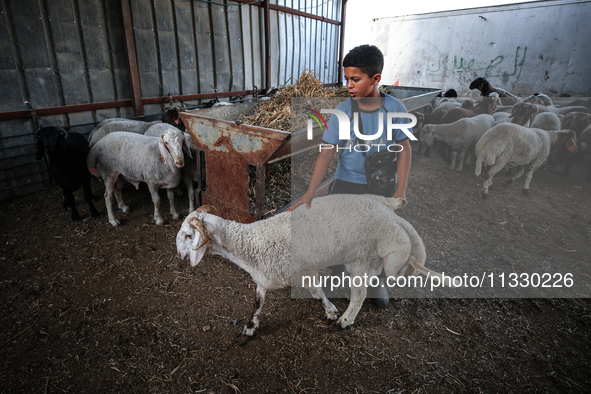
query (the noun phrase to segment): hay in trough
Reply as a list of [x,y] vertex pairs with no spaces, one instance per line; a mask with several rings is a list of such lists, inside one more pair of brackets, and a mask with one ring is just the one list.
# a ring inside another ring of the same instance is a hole
[[[283,86],[267,100],[257,105],[252,115],[241,115],[238,119],[241,123],[291,132],[306,127],[307,118],[303,111],[298,111],[291,100],[295,98],[313,98],[318,105],[318,99],[342,97],[348,97],[347,88],[325,88],[310,70],[304,70],[295,84]],[[265,179],[265,214],[274,211],[290,203],[293,195],[294,198],[304,193],[310,181],[318,153],[316,149],[298,156],[297,165],[294,171],[297,175],[297,180],[292,185],[292,170],[293,160],[289,158],[272,164],[268,164]],[[249,193],[249,206],[251,212],[255,212],[255,175],[251,170]],[[338,161],[336,155],[326,177],[332,177]]]

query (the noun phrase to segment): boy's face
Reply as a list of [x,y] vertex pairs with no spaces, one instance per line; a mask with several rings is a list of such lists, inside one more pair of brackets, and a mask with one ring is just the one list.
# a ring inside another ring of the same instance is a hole
[[369,76],[356,67],[345,67],[344,70],[345,76],[347,83],[347,88],[351,97],[353,98],[374,97],[379,97],[380,95],[377,87],[381,79],[381,75],[377,74],[372,77]]

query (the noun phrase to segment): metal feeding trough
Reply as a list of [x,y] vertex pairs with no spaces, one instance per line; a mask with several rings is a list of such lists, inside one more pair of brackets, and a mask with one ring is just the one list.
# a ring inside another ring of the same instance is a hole
[[[197,191],[200,195],[202,204],[215,206],[224,218],[244,223],[256,221],[263,216],[265,199],[265,178],[267,165],[287,158],[294,154],[311,149],[320,143],[322,133],[319,129],[315,131],[313,141],[306,138],[306,128],[294,133],[244,124],[237,121],[240,115],[251,115],[257,103],[244,103],[228,106],[223,106],[184,112],[180,115],[198,150],[204,152],[206,173],[205,178],[207,186],[205,190],[201,190],[201,181]],[[390,94],[400,99],[409,111],[415,110],[429,103],[442,89],[436,89],[390,86]],[[249,209],[250,165],[256,169],[256,180],[254,189],[255,210]]]

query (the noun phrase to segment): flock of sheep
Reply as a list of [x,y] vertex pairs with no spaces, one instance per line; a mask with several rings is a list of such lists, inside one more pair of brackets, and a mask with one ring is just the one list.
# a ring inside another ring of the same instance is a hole
[[[556,154],[563,157],[566,162],[563,174],[568,176],[569,168],[579,155],[588,161],[587,180],[591,182],[591,150],[588,146],[591,142],[591,99],[559,103],[553,103],[551,98],[543,94],[536,93],[522,100],[503,89],[492,87],[487,80],[481,77],[471,83],[470,89],[480,89],[483,99],[477,103],[467,98],[458,98],[454,90],[450,90],[440,97],[434,100],[424,112],[415,114],[420,119],[414,133],[419,135],[419,153],[424,143],[428,145],[425,155],[429,155],[430,149],[437,141],[444,148],[452,151],[450,169],[462,171],[465,159],[470,160],[472,155],[476,156],[476,165],[475,172],[478,177],[484,170],[485,180],[482,192],[483,197],[487,196],[493,178],[499,171],[513,167],[518,168],[507,180],[508,185],[527,171],[523,192],[528,195],[533,172]],[[456,162],[458,152],[460,157]]]

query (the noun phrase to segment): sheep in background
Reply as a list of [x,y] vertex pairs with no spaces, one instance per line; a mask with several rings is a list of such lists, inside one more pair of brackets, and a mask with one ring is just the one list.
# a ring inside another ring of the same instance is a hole
[[105,136],[113,132],[121,131],[143,135],[148,129],[154,125],[162,123],[161,121],[146,122],[134,120],[108,120],[102,122],[93,130],[89,136],[89,146],[92,147]]
[[536,115],[531,123],[530,127],[544,130],[549,131],[556,131],[562,129],[562,123],[558,115],[554,113],[548,112],[543,112]]
[[483,97],[488,96],[493,92],[498,94],[501,99],[501,102],[505,105],[513,105],[521,101],[518,97],[503,89],[494,87],[483,77],[479,77],[473,80],[469,86],[470,90],[478,89]]
[[577,135],[580,135],[585,128],[591,124],[591,114],[586,113],[582,112],[571,112],[564,115],[562,119],[562,128],[566,129],[570,129],[576,132]]
[[522,102],[525,102],[539,105],[548,106],[554,106],[553,102],[550,97],[544,94],[539,93],[535,93],[525,98]]
[[182,107],[177,105],[178,106],[173,106],[166,111],[161,119],[162,123],[169,124],[176,127],[180,130],[184,132],[186,129],[180,117],[180,112],[183,112],[184,110]]
[[140,182],[146,182],[150,191],[154,205],[154,218],[158,226],[164,223],[159,211],[160,205],[159,187],[167,189],[167,194],[170,204],[170,212],[174,220],[180,217],[175,208],[173,189],[177,186],[181,178],[181,169],[185,163],[183,150],[191,157],[186,141],[173,130],[168,130],[159,137],[152,137],[126,132],[114,132],[107,135],[92,147],[86,161],[91,174],[104,180],[105,186],[105,199],[108,215],[109,223],[115,226],[120,225],[112,213],[112,197],[114,193],[118,203],[118,207],[126,212],[130,209],[123,201],[121,191],[124,181],[131,183],[138,189]]
[[493,117],[495,121],[495,125],[502,123],[510,123],[511,121],[510,113],[501,111],[502,112],[495,112],[491,114]]
[[505,167],[520,166],[520,170],[507,181],[507,186],[524,173],[524,166],[529,166],[523,190],[523,194],[529,194],[529,186],[534,171],[545,162],[550,152],[565,144],[570,152],[576,152],[576,134],[571,130],[549,131],[530,128],[511,123],[503,123],[493,127],[485,133],[476,145],[475,151],[477,158],[475,173],[478,177],[481,173],[483,164],[488,166],[485,175],[486,180],[483,186],[482,197],[486,198],[494,175]]
[[201,181],[201,165],[196,147],[189,133],[182,133],[180,129],[163,123],[160,123],[152,126],[143,134],[147,136],[158,137],[167,130],[173,129],[180,136],[185,139],[186,142],[191,153],[191,156],[187,155],[185,158],[185,164],[181,170],[181,178],[186,186],[189,199],[189,212],[195,211],[196,205],[196,200],[195,189],[193,183]]
[[474,109],[460,108],[455,108],[448,111],[440,120],[439,124],[447,124],[455,122],[460,119],[465,118],[473,117],[482,114],[491,114],[495,109],[497,105],[498,101],[498,97],[491,96],[487,96],[477,103]]
[[37,132],[36,159],[40,161],[45,153],[48,161],[48,169],[51,177],[63,190],[64,198],[63,205],[64,209],[71,208],[71,220],[76,221],[80,220],[79,214],[75,206],[75,199],[73,192],[77,190],[82,186],[85,200],[89,205],[91,216],[98,219],[99,215],[93,203],[94,196],[90,187],[90,174],[86,166],[86,158],[89,152],[88,143],[83,135],[76,133],[69,133],[61,127],[41,127]]
[[479,140],[485,132],[494,126],[494,119],[491,115],[485,114],[481,114],[474,117],[461,119],[453,123],[436,125],[429,124],[424,126],[421,137],[430,147],[435,140],[443,141],[451,147],[453,151],[452,160],[450,166],[450,170],[454,170],[457,152],[461,151],[457,171],[462,171],[466,152],[471,149]]
[[[577,153],[587,164],[587,168],[586,181],[591,181],[591,125],[588,125],[577,137],[578,146]],[[564,176],[569,176],[570,168],[575,160],[576,156],[572,153],[566,156],[566,164],[564,169],[561,174]]]
[[553,113],[558,114],[558,108],[551,106],[545,106],[534,104],[521,102],[514,105],[511,111],[512,123],[524,126],[529,122],[530,126],[537,114],[545,112],[549,112]]
[[139,134],[144,134],[151,126],[158,124],[168,124],[180,129],[182,131],[184,131],[184,126],[180,119],[179,112],[181,112],[180,107],[174,107],[171,109],[167,110],[159,121],[148,122],[121,118],[112,118],[104,120],[94,127],[88,137],[89,145],[91,149],[101,138],[110,133],[116,131],[122,131],[131,132]]
[[326,297],[322,288],[302,280],[304,276],[314,278],[319,283],[318,270],[337,264],[344,264],[351,276],[377,276],[383,267],[388,276],[411,275],[416,271],[424,275],[442,277],[424,267],[426,255],[422,240],[412,226],[393,211],[405,205],[405,200],[371,195],[346,195],[331,195],[314,199],[310,209],[303,205],[290,212],[284,212],[267,219],[248,224],[225,220],[206,211],[201,207],[187,217],[183,223],[176,237],[177,250],[182,259],[189,258],[192,266],[196,266],[202,259],[206,251],[225,257],[249,273],[257,285],[254,310],[249,322],[242,330],[243,341],[251,339],[259,325],[259,316],[264,302],[266,291],[291,286],[303,286],[324,305],[326,318],[342,328],[352,325],[366,296],[366,287],[351,286],[350,305],[339,319],[338,310]]

